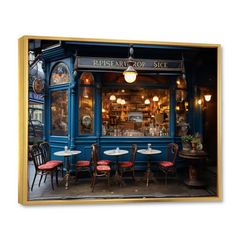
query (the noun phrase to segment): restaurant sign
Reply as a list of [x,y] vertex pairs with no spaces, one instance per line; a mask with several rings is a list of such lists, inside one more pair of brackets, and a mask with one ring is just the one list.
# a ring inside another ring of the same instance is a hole
[[[92,69],[107,69],[124,70],[126,67],[127,69],[128,59],[120,58],[112,58],[90,57],[81,57],[77,56],[76,60],[76,64],[77,68]],[[183,61],[181,60],[174,60],[152,59],[133,59],[134,61],[134,68],[137,70],[159,71],[173,71],[182,72],[183,70]]]

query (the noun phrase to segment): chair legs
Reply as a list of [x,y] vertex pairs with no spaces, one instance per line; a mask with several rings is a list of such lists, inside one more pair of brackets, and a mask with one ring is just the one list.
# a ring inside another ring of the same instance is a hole
[[123,176],[124,172],[132,172],[132,178],[134,182],[135,183],[136,183],[135,174],[135,170],[133,169],[123,171],[123,170],[121,167],[119,170],[120,178],[121,182],[120,180],[120,187],[122,183],[124,183],[122,179],[123,179]]
[[[44,175],[45,175],[44,182],[45,183],[47,178],[48,172],[41,172],[40,175],[40,179],[38,185],[38,187],[40,187],[43,176]],[[31,191],[33,191],[33,189],[37,175],[38,175],[38,174],[37,170],[35,173],[31,187]],[[54,190],[53,179],[53,175],[54,171],[50,171],[51,179],[51,185],[53,190]],[[56,183],[58,187],[58,170],[56,170]]]
[[96,174],[93,174],[92,184],[91,185],[92,191],[93,193],[94,189],[96,178]]
[[44,182],[45,184],[47,177],[47,172],[45,176]]
[[33,191],[33,188],[37,174],[37,172],[36,170],[34,177],[31,187],[31,191]]
[[40,177],[40,180],[38,186],[39,188],[43,177],[43,172]]
[[[92,192],[94,192],[94,188],[95,186],[97,174],[95,173],[94,172],[91,184]],[[110,172],[109,172],[106,174],[107,178],[108,190],[110,190]]]
[[54,191],[53,178],[53,172],[51,172],[51,182],[52,188]]
[[169,174],[165,173],[165,185],[167,185],[167,175]]
[[91,167],[86,167],[86,169],[77,169],[76,172],[75,176],[76,174],[75,178],[76,176],[76,182],[79,178],[79,172],[89,172],[90,178],[93,178],[92,171]]
[[107,175],[108,183],[108,189],[110,192],[110,173],[109,171]]

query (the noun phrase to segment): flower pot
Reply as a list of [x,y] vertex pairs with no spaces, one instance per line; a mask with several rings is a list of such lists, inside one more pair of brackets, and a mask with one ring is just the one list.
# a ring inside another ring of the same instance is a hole
[[191,143],[187,142],[182,142],[182,147],[183,151],[190,151],[191,149]]

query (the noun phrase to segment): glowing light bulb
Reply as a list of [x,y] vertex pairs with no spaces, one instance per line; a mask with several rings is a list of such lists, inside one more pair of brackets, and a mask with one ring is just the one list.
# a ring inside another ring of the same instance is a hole
[[153,101],[156,101],[154,102],[159,101],[159,97],[158,96],[154,96],[153,99]]
[[122,99],[120,98],[118,98],[116,102],[119,104],[121,104]]
[[211,96],[213,95],[208,94],[206,95],[204,95],[205,101],[208,102],[211,100]]
[[148,105],[149,103],[150,105],[150,100],[148,99],[147,98],[144,102],[144,104]]
[[115,101],[116,100],[116,96],[115,95],[111,95],[110,98],[111,101]]

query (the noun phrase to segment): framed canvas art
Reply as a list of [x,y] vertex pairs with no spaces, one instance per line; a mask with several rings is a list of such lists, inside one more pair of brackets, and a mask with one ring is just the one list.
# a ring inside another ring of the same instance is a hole
[[19,203],[26,205],[63,204],[164,201],[218,201],[222,199],[221,142],[221,45],[215,44],[180,43],[147,41],[50,37],[36,36],[25,36],[19,39]]

